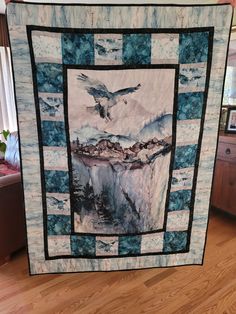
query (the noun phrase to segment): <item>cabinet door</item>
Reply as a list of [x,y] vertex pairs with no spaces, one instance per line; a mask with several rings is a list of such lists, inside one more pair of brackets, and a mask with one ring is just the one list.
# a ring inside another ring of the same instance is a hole
[[223,188],[224,175],[227,169],[227,163],[221,160],[217,160],[214,174],[213,189],[212,194],[211,205],[217,208],[222,209],[223,209],[224,205],[224,196],[222,192]]
[[232,214],[236,215],[236,162],[235,164],[231,163],[227,163],[227,169],[225,174],[224,172],[223,183],[223,188],[222,192],[224,195],[224,210]]
[[217,208],[221,209],[232,214],[236,215],[236,164],[223,161],[217,160],[214,179],[213,188],[212,201],[212,205]]

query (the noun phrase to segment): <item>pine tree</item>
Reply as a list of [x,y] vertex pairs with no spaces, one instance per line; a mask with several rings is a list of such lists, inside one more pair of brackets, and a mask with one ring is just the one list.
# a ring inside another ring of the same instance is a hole
[[73,173],[73,181],[72,198],[72,202],[73,210],[78,213],[80,213],[81,208],[82,204],[82,201],[81,194],[83,190],[78,177],[75,172],[74,170]]
[[109,199],[109,188],[105,188],[107,189],[103,189],[100,195],[97,196],[98,213],[104,222],[112,222],[113,220],[111,208],[111,205]]
[[76,144],[78,148],[80,143],[79,141],[79,138],[77,136],[76,140]]
[[82,204],[84,208],[88,211],[94,210],[95,208],[95,196],[93,188],[88,182],[84,187],[82,193],[83,191],[82,197],[81,195],[82,200]]

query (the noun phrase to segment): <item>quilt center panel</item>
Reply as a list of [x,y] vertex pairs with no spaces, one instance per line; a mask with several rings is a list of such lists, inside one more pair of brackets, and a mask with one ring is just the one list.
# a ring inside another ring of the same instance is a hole
[[163,228],[167,193],[169,178],[169,172],[172,143],[172,125],[175,79],[175,69],[154,68],[142,69],[121,69],[109,70],[100,68],[102,70],[75,69],[67,68],[68,110],[69,131],[71,156],[71,208],[73,216],[74,232],[78,233],[113,234],[134,234],[152,231]]

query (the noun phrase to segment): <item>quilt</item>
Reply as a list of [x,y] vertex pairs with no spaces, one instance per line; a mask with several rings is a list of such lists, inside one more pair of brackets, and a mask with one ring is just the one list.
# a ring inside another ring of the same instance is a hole
[[212,181],[216,150],[219,121],[229,38],[231,29],[232,9],[230,5],[183,5],[129,4],[49,4],[12,2],[6,7],[12,55],[21,151],[30,274],[96,271],[107,271],[203,264]]

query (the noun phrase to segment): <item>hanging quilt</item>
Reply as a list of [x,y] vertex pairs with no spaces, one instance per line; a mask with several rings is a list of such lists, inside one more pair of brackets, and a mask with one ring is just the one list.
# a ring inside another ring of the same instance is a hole
[[24,190],[30,274],[90,271],[106,271],[202,264],[206,238],[208,215],[227,53],[233,9],[228,5],[83,4],[38,4],[14,2],[8,5],[7,13],[13,64],[18,121],[21,145],[22,171]]

